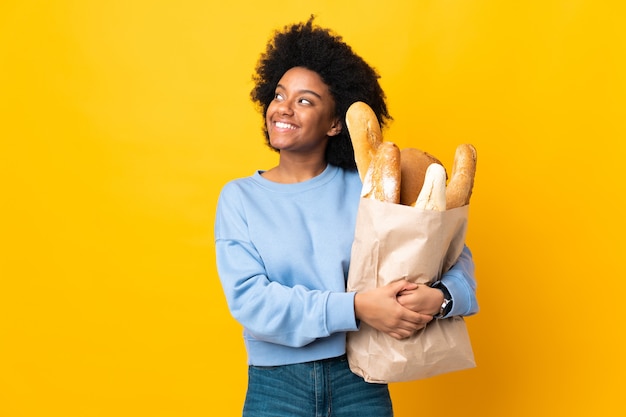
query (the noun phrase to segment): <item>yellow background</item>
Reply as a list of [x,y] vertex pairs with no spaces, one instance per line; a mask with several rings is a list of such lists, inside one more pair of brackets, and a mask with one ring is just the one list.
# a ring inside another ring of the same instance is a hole
[[476,259],[481,313],[467,320],[479,367],[422,381],[391,385],[397,416],[447,415],[492,417],[624,415],[624,243],[624,171],[626,132],[626,61],[625,8],[622,1],[576,0],[307,1],[291,2],[221,1],[68,1],[4,0],[0,5],[0,237],[0,417],[239,416],[246,385],[246,360],[238,324],[229,316],[216,275],[212,239],[214,209],[219,190],[226,181],[274,165],[277,157],[263,146],[260,117],[248,99],[254,65],[273,29],[317,14],[321,25],[332,27],[381,73],[394,121],[385,133],[386,140],[431,151],[449,167],[457,143],[472,142],[480,155],[467,239]]

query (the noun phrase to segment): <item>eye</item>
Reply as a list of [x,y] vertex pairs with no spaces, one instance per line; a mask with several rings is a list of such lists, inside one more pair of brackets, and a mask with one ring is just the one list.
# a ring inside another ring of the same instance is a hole
[[299,98],[299,103],[301,104],[308,105],[312,105],[312,102],[309,100],[305,98],[301,98],[300,100]]
[[283,101],[284,99],[283,95],[280,93],[275,93],[274,98],[275,101]]

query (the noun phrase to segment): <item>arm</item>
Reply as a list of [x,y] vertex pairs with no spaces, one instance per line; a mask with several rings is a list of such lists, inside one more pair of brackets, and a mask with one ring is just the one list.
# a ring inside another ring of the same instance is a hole
[[[258,244],[275,245],[271,236],[267,236],[270,242],[255,242],[250,238],[249,217],[250,204],[241,201],[241,196],[237,188],[232,187],[224,190],[218,203],[215,226],[215,247],[218,272],[230,311],[234,318],[245,327],[247,331],[257,339],[287,346],[298,347],[306,345],[321,337],[326,337],[333,333],[357,329],[354,313],[354,294],[342,292],[343,286],[343,274],[338,270],[340,287],[331,290],[314,290],[301,285],[293,285],[283,284],[271,279],[267,271],[266,261],[259,252]],[[306,274],[302,265],[294,269],[294,273]],[[289,261],[288,255],[278,255]]]
[[[226,242],[217,240],[216,245],[218,268],[230,310],[233,317],[248,329],[256,338],[274,343],[296,347],[305,345],[320,337],[324,337],[339,331],[357,331],[357,319],[397,339],[402,339],[410,336],[423,327],[432,319],[432,315],[412,311],[398,303],[396,296],[400,291],[416,289],[417,285],[404,280],[393,282],[385,286],[360,293],[340,293],[309,290],[302,286],[287,287],[271,281],[263,274],[244,273],[246,263],[251,270],[262,269],[262,263],[255,261],[251,251],[244,250],[241,242]],[[240,273],[227,272],[240,268]],[[440,290],[430,289],[440,295]]]
[[290,287],[270,281],[263,270],[262,263],[257,259],[252,247],[241,242],[217,240],[216,245],[216,255],[219,275],[231,314],[240,323],[256,338],[265,341],[295,347],[304,346],[318,338],[340,331],[357,330],[353,304],[354,294],[315,290],[310,290],[300,285]]
[[471,252],[467,246],[465,246],[458,260],[452,268],[442,275],[441,282],[448,290],[452,298],[452,309],[443,317],[460,316],[468,316],[476,314],[479,309],[476,296],[476,290],[475,267]]
[[[355,313],[356,317],[379,331],[384,332],[397,339],[403,339],[412,335],[418,330],[422,328],[433,319],[432,315],[414,311],[402,305],[398,299],[398,293],[416,291],[418,285],[405,280],[398,280],[381,287],[359,293],[355,295]],[[442,293],[439,290],[431,289],[435,292]]]
[[[444,287],[449,293],[452,300],[451,309],[447,312],[443,318],[454,316],[468,316],[478,313],[478,306],[476,298],[476,282],[474,274],[474,263],[469,248],[465,246],[459,258],[453,267],[441,276],[441,280],[437,282]],[[432,315],[438,314],[444,298],[443,290],[437,288],[433,288],[425,285],[420,285],[412,291],[403,291],[398,296],[398,301],[403,305],[411,310],[421,312]]]

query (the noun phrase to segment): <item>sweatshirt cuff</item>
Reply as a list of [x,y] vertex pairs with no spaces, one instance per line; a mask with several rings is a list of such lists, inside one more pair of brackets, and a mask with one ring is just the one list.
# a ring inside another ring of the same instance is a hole
[[358,330],[354,310],[354,304],[355,292],[349,292],[343,293],[331,292],[329,295],[326,308],[327,328],[330,334],[338,332],[354,331]]
[[452,299],[452,308],[444,318],[455,316],[465,316],[475,314],[476,306],[472,305],[472,301],[468,293],[468,289],[464,279],[460,276],[450,270],[442,279],[441,283],[446,287],[450,294]]

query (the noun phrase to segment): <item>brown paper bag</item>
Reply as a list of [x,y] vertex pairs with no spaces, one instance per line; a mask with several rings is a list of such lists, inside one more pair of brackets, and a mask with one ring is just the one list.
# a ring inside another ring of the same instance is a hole
[[[444,212],[419,210],[413,207],[362,198],[359,207],[347,286],[347,291],[360,291],[383,286],[393,281],[403,278],[413,282],[428,284],[435,281],[456,262],[464,246],[469,206],[452,209]],[[416,380],[444,373],[475,367],[474,357],[465,322],[461,316],[445,319],[434,320],[412,337],[402,340],[397,340],[362,323],[359,331],[348,333],[347,354],[351,370],[369,382],[382,383]]]

